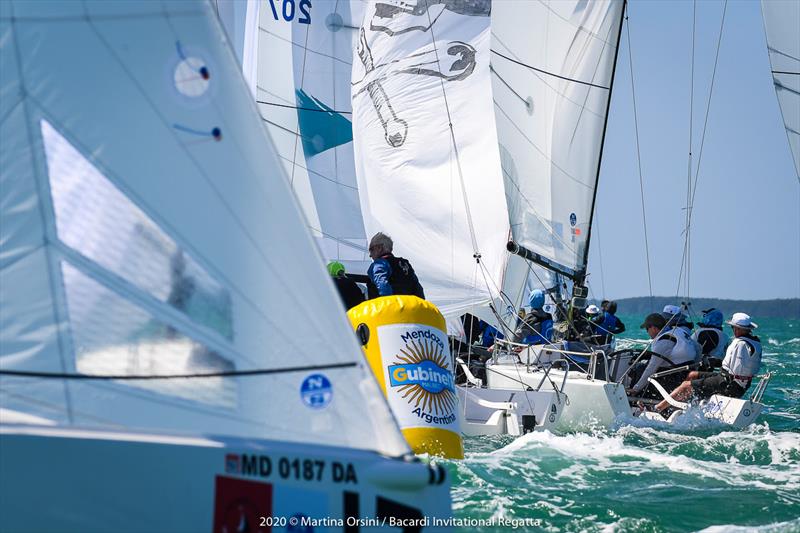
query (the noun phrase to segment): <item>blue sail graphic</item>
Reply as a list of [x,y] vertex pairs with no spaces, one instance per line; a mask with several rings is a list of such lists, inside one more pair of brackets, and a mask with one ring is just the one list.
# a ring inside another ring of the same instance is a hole
[[299,88],[296,92],[298,118],[304,150],[307,156],[313,156],[335,147],[351,142],[353,138],[351,122],[340,113],[335,111],[316,98],[307,94]]

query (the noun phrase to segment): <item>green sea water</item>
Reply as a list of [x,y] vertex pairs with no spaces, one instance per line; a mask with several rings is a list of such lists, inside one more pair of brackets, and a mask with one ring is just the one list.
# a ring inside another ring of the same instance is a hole
[[[519,529],[554,531],[782,531],[800,531],[800,320],[763,319],[758,324],[764,352],[762,372],[775,372],[763,400],[767,408],[754,425],[740,431],[697,416],[676,427],[656,422],[646,423],[637,419],[621,420],[614,429],[561,435],[538,432],[519,437],[474,437],[465,440],[466,459],[447,463],[453,478],[454,516],[461,519],[486,519],[484,525],[462,529],[466,531],[501,531],[509,528],[487,525],[491,519],[535,518],[538,526]],[[619,338],[643,338],[643,332],[630,326],[638,324],[642,317],[622,317],[630,330]]]

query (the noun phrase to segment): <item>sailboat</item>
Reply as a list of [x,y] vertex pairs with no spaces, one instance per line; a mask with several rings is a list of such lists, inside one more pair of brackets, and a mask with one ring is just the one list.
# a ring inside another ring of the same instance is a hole
[[[469,2],[422,2],[407,13],[392,3],[371,2],[362,25],[362,43],[354,60],[353,88],[355,147],[360,195],[367,234],[383,229],[404,245],[434,303],[449,317],[467,312],[496,324],[506,322],[505,311],[527,296],[525,289],[537,275],[534,264],[573,284],[574,307],[585,306],[585,283],[592,215],[624,2]],[[555,426],[571,425],[588,416],[609,425],[618,414],[630,412],[623,386],[595,375],[594,359],[606,355],[563,343],[537,348],[555,356],[546,362],[539,352],[494,354],[485,366],[484,384],[470,378],[464,392],[487,402],[519,392],[548,392],[556,398],[536,420],[552,418]],[[593,359],[590,368],[556,368],[569,358]],[[388,124],[407,123],[399,140],[394,140]],[[490,412],[479,403],[466,418]],[[450,304],[460,290],[462,306]],[[406,65],[413,59],[419,66]]]
[[71,2],[50,3],[11,1],[0,4],[0,363],[0,530],[150,531],[177,530],[251,531],[266,528],[358,527],[390,518],[450,517],[449,485],[444,469],[414,459],[362,357],[289,186],[273,142],[265,132],[231,47],[211,3]]
[[[776,94],[797,176],[800,181],[800,24],[800,4],[796,2],[785,2],[762,0],[761,8],[765,32],[766,44]],[[739,428],[745,427],[756,421],[763,409],[762,399],[773,374],[769,372],[762,376],[746,398],[732,398],[721,395],[714,395],[700,403],[700,413],[705,417]],[[657,373],[648,380],[672,409],[666,421],[672,424],[679,423],[690,411],[691,404],[674,400],[657,379],[661,377]],[[638,416],[660,422],[665,421],[661,414],[645,411]]]
[[[261,116],[277,140],[279,154],[324,257],[347,263],[349,273],[367,270],[366,236],[382,230],[393,236],[401,254],[411,259],[431,301],[437,305],[457,334],[460,316],[468,312],[509,332],[531,287],[549,288],[551,303],[564,314],[587,305],[586,276],[594,203],[624,7],[623,2],[469,2],[449,1],[402,3],[387,0],[370,2],[318,2],[302,21],[262,1],[248,11],[248,29],[256,19],[258,37],[242,53],[245,74],[250,73]],[[518,432],[523,425],[520,405],[547,406],[535,416],[541,429],[547,420],[561,428],[607,425],[632,413],[620,379],[629,360],[608,357],[614,346],[590,346],[570,341],[526,348],[515,346],[487,362],[485,379],[470,375],[468,360],[462,364],[469,383],[461,388],[463,427],[480,417],[477,432]],[[521,398],[544,391],[549,398],[528,402]],[[510,431],[502,422],[514,412],[517,422]]]
[[[354,141],[357,126],[351,103],[354,65],[363,70],[371,52],[361,47],[365,34],[361,26],[367,11],[376,9],[376,4],[353,2],[316,2],[310,12],[311,23],[277,14],[265,2],[249,3],[244,28],[258,27],[256,40],[246,42],[241,59],[245,76],[253,72],[251,82],[262,119],[275,140],[276,148],[324,258],[345,264],[349,276],[362,282],[369,263],[366,235],[391,227],[365,221],[383,220],[384,210],[396,207],[402,212],[411,203],[401,199],[387,204],[379,202],[357,175],[358,158]],[[423,276],[426,295],[452,323],[458,323],[458,317],[471,309],[493,320],[487,304],[493,300],[489,288],[474,283],[481,269],[488,268],[492,279],[502,278],[508,223],[496,149],[489,142],[487,153],[495,152],[494,162],[485,165],[494,170],[494,180],[470,191],[474,198],[492,202],[485,214],[476,214],[477,242],[493,244],[483,249],[485,259],[478,265],[473,257],[476,252],[467,233],[459,229],[458,236],[442,233],[432,242],[429,229],[439,224],[429,218],[415,226],[425,230],[422,239],[400,239],[401,233],[392,228],[400,250],[414,258],[415,269]],[[544,393],[515,390],[495,402],[485,398],[477,401],[492,404],[484,422],[494,415],[493,423],[476,427],[479,432],[505,432],[508,411],[513,405],[536,405],[538,428],[549,424],[554,415],[550,406],[561,398],[551,391]],[[372,87],[362,94],[379,97],[383,78],[392,69],[413,69],[436,61],[430,47],[426,57],[388,67],[383,61],[372,62],[374,85],[362,79],[361,87]],[[425,258],[424,249],[431,246],[459,250],[448,262],[441,255]],[[387,128],[402,127],[404,113],[387,101],[386,112],[401,113],[387,123]],[[408,150],[421,145],[418,138],[408,138]],[[413,192],[399,185],[391,195]],[[398,147],[407,140],[390,133]],[[469,61],[460,73],[465,77],[470,74]],[[387,132],[381,128],[380,142],[386,144]],[[246,41],[244,31],[235,38]],[[460,425],[469,432],[468,420]],[[516,417],[521,429],[521,415]],[[491,112],[488,100],[484,107]]]

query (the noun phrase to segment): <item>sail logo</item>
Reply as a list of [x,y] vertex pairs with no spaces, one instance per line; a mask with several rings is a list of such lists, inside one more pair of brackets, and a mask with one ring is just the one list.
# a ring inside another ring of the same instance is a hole
[[323,409],[331,402],[333,394],[333,387],[329,379],[324,374],[312,374],[307,377],[301,385],[300,393],[303,403],[308,407],[312,409]]
[[389,385],[397,394],[417,411],[441,415],[450,415],[454,412],[456,401],[454,378],[448,364],[449,349],[438,333],[432,329],[414,329],[405,331],[399,335],[400,344],[391,364],[387,368]]
[[445,368],[441,368],[437,364],[430,360],[426,360],[418,364],[394,365],[390,366],[390,381],[392,386],[417,385],[427,392],[434,394],[438,394],[446,389],[451,391],[455,390],[451,373]]
[[[460,18],[485,17],[487,26],[491,10],[491,0],[439,0],[414,2],[376,2],[371,5],[360,30],[360,36],[356,49],[357,67],[354,71],[352,98],[368,98],[374,108],[377,120],[381,125],[386,143],[392,148],[401,148],[409,136],[409,122],[401,117],[406,116],[395,100],[399,96],[386,88],[398,85],[390,80],[396,76],[421,78],[415,81],[399,82],[408,90],[409,83],[417,88],[438,87],[440,83],[461,81],[472,75],[477,65],[477,50],[472,44],[458,40],[428,45],[430,41],[427,37],[408,40],[403,40],[401,47],[395,50],[392,41],[405,34],[429,32],[437,21],[447,12]],[[393,53],[399,50],[414,51],[404,57],[394,57]],[[417,50],[406,47],[417,45]],[[373,54],[374,47],[378,52]]]

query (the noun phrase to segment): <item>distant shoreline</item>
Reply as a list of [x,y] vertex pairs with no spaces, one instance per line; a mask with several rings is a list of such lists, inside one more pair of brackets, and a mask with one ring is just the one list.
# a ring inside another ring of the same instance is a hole
[[[690,308],[693,315],[700,316],[702,310],[713,307],[722,311],[727,318],[734,312],[746,312],[756,319],[760,317],[800,319],[800,298],[757,300],[743,300],[700,298],[693,298],[690,302]],[[615,300],[618,305],[618,313],[627,315],[634,314],[645,315],[652,312],[661,310],[666,304],[682,304],[683,298],[679,297],[671,297],[655,296],[651,298],[646,296]]]

